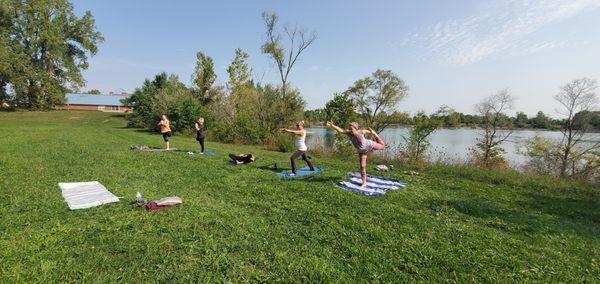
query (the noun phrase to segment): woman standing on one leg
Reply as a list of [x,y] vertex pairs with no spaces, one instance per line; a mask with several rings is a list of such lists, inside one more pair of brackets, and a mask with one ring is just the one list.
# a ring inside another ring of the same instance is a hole
[[201,148],[201,150],[200,154],[204,154],[205,147],[204,145],[205,135],[204,130],[205,132],[204,118],[200,117],[195,124],[195,127],[197,131],[197,135],[196,139],[199,143]]
[[[374,130],[370,128],[367,130],[359,130],[359,125],[355,122],[351,122],[349,125],[349,129],[346,130],[334,125],[332,121],[328,121],[326,126],[333,128],[338,132],[348,135],[353,145],[357,149],[357,153],[359,157],[361,173],[362,186],[364,187],[366,184],[366,173],[367,159],[368,153],[374,150],[381,150],[385,149],[385,143],[381,140],[379,136]],[[376,141],[369,140],[364,137],[364,134],[369,134],[373,136]]]
[[298,157],[302,157],[302,159],[306,162],[310,169],[311,172],[315,170],[310,160],[306,155],[307,147],[305,143],[305,139],[308,132],[304,130],[304,121],[301,121],[296,124],[296,130],[280,129],[284,132],[296,135],[295,136],[295,144],[297,151],[293,153],[290,159],[291,163],[292,171],[292,176],[296,176],[296,168],[295,161]]
[[169,137],[172,136],[171,130],[170,127],[170,122],[167,117],[166,115],[162,115],[161,118],[160,123],[159,121],[158,125],[160,128],[161,133],[166,144],[166,150],[168,150],[170,149],[169,144]]

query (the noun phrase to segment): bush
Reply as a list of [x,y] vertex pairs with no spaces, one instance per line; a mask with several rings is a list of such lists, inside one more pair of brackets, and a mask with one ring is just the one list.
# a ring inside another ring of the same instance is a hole
[[[556,141],[544,138],[538,135],[526,140],[524,154],[530,158],[525,166],[526,170],[539,174],[556,176],[560,176],[561,172],[562,155],[563,151],[560,141]],[[596,150],[592,150],[583,152],[579,149],[573,149],[568,157],[569,163],[569,173],[571,177],[584,180],[597,180],[600,176],[600,151]]]
[[338,155],[348,156],[356,154],[356,150],[354,146],[352,144],[349,138],[344,134],[336,133],[334,143],[334,153]]
[[237,115],[234,120],[232,130],[233,128],[233,142],[237,143],[246,144],[259,144],[263,141],[266,134],[261,128],[257,120],[247,116],[243,115]]
[[[503,156],[506,152],[502,147],[497,146],[490,148],[486,148],[482,143],[478,143],[475,147],[470,148],[469,151],[470,164],[477,167],[498,168],[504,168],[508,167],[508,163]],[[485,154],[487,150],[487,155]]]
[[273,149],[282,152],[291,152],[296,150],[294,140],[292,136],[288,134],[279,132],[276,132],[272,137],[270,142],[268,142],[268,146]]
[[136,89],[132,96],[124,100],[125,103],[134,107],[135,111],[127,115],[128,122],[128,126],[133,127],[145,128],[156,131],[159,131],[158,123],[163,114],[167,115],[170,121],[171,128],[173,132],[181,132],[189,135],[195,131],[194,125],[199,117],[204,117],[207,125],[211,125],[213,120],[207,109],[198,99],[194,97],[189,88],[179,81],[178,77],[173,75],[167,76],[164,72],[154,77],[156,78],[152,81],[146,80],[141,88]]
[[405,142],[399,153],[400,159],[413,163],[420,163],[427,160],[427,151],[430,145],[429,136],[443,124],[440,118],[434,115],[429,116],[423,112],[420,112],[413,117],[413,124],[408,137],[403,137]]

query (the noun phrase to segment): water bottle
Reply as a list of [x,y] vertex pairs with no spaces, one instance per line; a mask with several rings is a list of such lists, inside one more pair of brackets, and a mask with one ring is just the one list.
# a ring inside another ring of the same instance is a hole
[[142,202],[142,194],[139,192],[138,191],[136,195],[136,199],[138,202]]
[[390,165],[389,168],[390,171],[394,171],[394,165]]

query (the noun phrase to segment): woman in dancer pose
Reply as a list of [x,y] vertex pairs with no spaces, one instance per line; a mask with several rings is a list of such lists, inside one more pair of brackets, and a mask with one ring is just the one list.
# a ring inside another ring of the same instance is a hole
[[170,127],[170,122],[167,117],[167,116],[163,114],[160,121],[158,124],[159,128],[160,126],[160,131],[166,144],[166,150],[170,150],[169,143],[169,137],[172,136],[171,130]]
[[[335,129],[338,133],[342,133],[347,135],[351,141],[354,147],[356,148],[360,163],[362,187],[366,186],[366,175],[367,157],[370,152],[374,150],[381,150],[385,149],[385,144],[378,135],[371,127],[366,130],[359,130],[359,124],[355,122],[350,122],[348,129],[343,129],[335,125],[334,125],[332,121],[328,121],[327,126]],[[367,139],[363,136],[366,134],[371,134],[375,139],[375,141]]]
[[200,145],[201,149],[201,150],[200,154],[204,154],[205,147],[204,143],[205,137],[205,131],[204,118],[202,117],[200,117],[195,124],[195,127],[197,131],[197,135],[196,139]]
[[304,130],[304,121],[299,121],[296,125],[296,130],[281,129],[281,131],[291,134],[295,135],[295,144],[297,151],[293,153],[290,159],[292,171],[291,176],[296,176],[296,166],[295,161],[298,157],[302,157],[302,159],[306,162],[310,169],[311,172],[315,170],[310,160],[306,154],[307,148],[305,141],[308,132]]

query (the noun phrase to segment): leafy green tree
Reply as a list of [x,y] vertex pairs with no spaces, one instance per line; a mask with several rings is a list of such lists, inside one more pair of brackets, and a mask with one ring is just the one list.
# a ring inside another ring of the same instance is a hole
[[326,103],[325,111],[327,115],[326,120],[335,121],[339,125],[345,127],[357,117],[355,110],[354,105],[348,94],[342,93],[335,93],[333,99],[332,99]]
[[560,171],[561,151],[558,143],[550,139],[544,138],[537,134],[533,137],[525,140],[524,154],[528,156],[529,158],[524,168],[539,174],[550,175],[558,175]]
[[195,70],[192,76],[192,80],[194,91],[196,98],[204,104],[208,104],[214,99],[210,91],[217,77],[215,72],[213,59],[202,52],[198,52],[196,55],[197,59]]
[[536,117],[533,118],[531,122],[533,127],[536,128],[542,129],[546,129],[550,128],[550,120],[542,111],[538,111]]
[[596,111],[585,110],[583,111],[577,112],[573,118],[574,122],[574,128],[578,130],[583,130],[588,131],[592,130],[598,125],[598,121],[600,121],[600,112]]
[[227,99],[231,109],[228,113],[229,117],[223,122],[232,124],[224,129],[230,132],[222,132],[224,139],[230,139],[233,143],[252,144],[257,144],[262,143],[267,135],[266,131],[262,129],[258,120],[259,114],[256,112],[261,108],[257,107],[260,102],[259,93],[251,79],[252,70],[246,62],[249,56],[246,52],[239,48],[235,52],[235,56],[227,70],[229,77],[227,85],[230,93]]
[[409,137],[403,137],[406,143],[407,144],[403,154],[407,158],[412,162],[421,162],[425,155],[426,151],[430,145],[429,139],[430,135],[442,125],[442,120],[438,117],[434,115],[429,116],[423,112],[418,112],[412,119],[412,126]]
[[517,112],[514,123],[517,128],[525,128],[529,126],[529,121],[527,115],[523,112]]
[[591,117],[590,122],[591,125],[594,130],[600,130],[600,111],[595,111],[591,113]]
[[0,66],[0,96],[4,100],[8,97],[6,86],[10,85],[12,91],[11,100],[18,106],[36,110],[49,108],[63,101],[65,92],[71,89],[77,89],[85,84],[81,71],[88,68],[88,55],[95,55],[98,49],[98,43],[103,42],[103,37],[96,29],[92,14],[88,11],[81,17],[77,17],[74,13],[73,5],[69,1],[63,0],[42,0],[20,1],[1,0],[0,4],[2,33],[0,37],[2,62],[9,62],[11,67]]
[[314,110],[308,110],[304,111],[304,116],[306,124],[307,125],[312,125],[318,123],[323,123],[323,125],[326,120],[327,122],[327,117],[328,117],[326,109],[316,109]]
[[248,65],[246,61],[248,58],[248,54],[238,47],[235,52],[235,56],[227,70],[229,76],[229,80],[227,84],[230,92],[230,96],[229,98],[233,104],[235,112],[235,115],[247,116],[249,120],[254,117],[255,107],[258,102],[258,94],[251,80],[251,74],[252,70]]
[[436,116],[442,120],[444,125],[447,127],[456,127],[460,126],[461,120],[460,114],[455,111],[452,107],[446,105],[442,105],[438,110],[436,114]]
[[90,94],[95,94],[97,95],[102,94],[99,90],[95,89],[92,89],[88,91],[85,93]]
[[[127,98],[122,100],[124,104],[132,106],[134,111],[128,115],[128,125],[132,127],[145,128],[156,131],[158,130],[157,124],[163,114],[167,115],[171,122],[171,129],[176,132],[191,132],[197,118],[201,116],[205,118],[205,122],[210,126],[214,122],[213,118],[206,106],[194,96],[194,91],[183,84],[176,75],[169,75],[164,72],[156,75],[152,81],[146,79],[142,86],[135,89],[132,95]],[[211,91],[219,90],[219,88],[212,88]]]
[[463,123],[469,126],[474,127],[480,125],[482,122],[482,117],[477,115],[466,114],[464,117],[464,121]]
[[405,112],[396,111],[389,115],[389,121],[390,119],[391,123],[401,125],[410,125],[412,122],[412,120],[409,114]]
[[370,76],[357,81],[344,92],[351,100],[355,102],[355,106],[358,114],[367,127],[372,127],[375,131],[380,132],[386,128],[391,122],[389,116],[379,114],[384,113],[391,113],[396,110],[397,104],[408,94],[408,87],[403,80],[390,70],[382,70],[378,69]]
[[228,85],[230,89],[234,90],[241,86],[245,86],[251,83],[251,78],[252,68],[250,68],[246,62],[249,57],[249,55],[242,49],[238,47],[235,51],[235,56],[231,63],[227,69],[229,76],[229,80]]
[[164,71],[163,73],[157,74],[152,81],[146,79],[141,87],[135,89],[132,95],[125,99],[121,100],[124,104],[132,107],[134,111],[128,115],[128,126],[133,127],[154,129],[154,110],[156,107],[156,97],[159,91],[166,87],[168,83],[168,76]]

